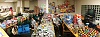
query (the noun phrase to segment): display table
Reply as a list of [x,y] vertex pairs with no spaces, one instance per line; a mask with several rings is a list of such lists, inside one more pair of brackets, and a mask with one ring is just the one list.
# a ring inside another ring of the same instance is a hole
[[3,36],[1,37],[9,37],[4,30],[0,27],[0,32],[2,32]]
[[79,33],[75,33],[70,26],[68,26],[63,20],[63,22],[66,26],[72,33],[75,37],[79,37],[78,34]]
[[50,23],[44,23],[39,25],[35,34],[35,32],[32,33],[31,37],[36,37],[34,36],[39,37],[37,36],[42,37],[55,37],[55,33],[53,24],[51,23],[53,22],[48,22]]

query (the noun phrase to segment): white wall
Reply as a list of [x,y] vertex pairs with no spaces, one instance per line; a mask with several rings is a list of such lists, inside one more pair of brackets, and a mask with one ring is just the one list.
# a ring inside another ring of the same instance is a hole
[[15,12],[15,4],[13,3],[7,3],[9,2],[3,3],[4,2],[1,3],[0,1],[0,10],[2,5],[3,8],[8,8],[12,7]]
[[2,5],[3,8],[8,8],[13,7],[13,3],[0,3],[0,9]]
[[76,0],[76,13],[81,13],[81,5],[100,5],[100,0]]

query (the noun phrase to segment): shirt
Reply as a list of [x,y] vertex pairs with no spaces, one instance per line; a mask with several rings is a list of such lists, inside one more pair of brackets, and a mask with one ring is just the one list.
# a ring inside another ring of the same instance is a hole
[[55,18],[53,18],[53,22],[56,24],[58,24],[59,23],[57,19]]
[[32,20],[32,24],[30,25],[35,25],[36,23],[36,21],[34,20]]

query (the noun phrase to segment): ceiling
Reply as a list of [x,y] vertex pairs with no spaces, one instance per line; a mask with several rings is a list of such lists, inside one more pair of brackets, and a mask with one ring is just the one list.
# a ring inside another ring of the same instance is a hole
[[17,0],[0,0],[0,2],[15,2],[19,0]]
[[[16,2],[21,0],[0,0],[0,2]],[[23,0],[26,1],[35,1],[33,0]]]

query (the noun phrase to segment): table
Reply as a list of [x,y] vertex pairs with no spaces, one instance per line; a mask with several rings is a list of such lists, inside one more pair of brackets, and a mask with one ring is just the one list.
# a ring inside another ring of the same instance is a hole
[[72,30],[73,29],[69,27],[68,24],[66,24],[63,20],[63,22],[66,26],[72,33],[75,37],[79,37],[78,34],[79,33],[76,33]]
[[[38,30],[40,31],[38,31],[35,33],[33,32],[31,36],[34,37],[36,37],[34,35],[42,37],[44,37],[44,35],[48,36],[47,35],[49,36],[49,34],[53,36],[54,37],[55,37],[55,33],[53,24],[51,23],[44,23],[44,25],[40,24],[37,29]],[[37,32],[38,32],[39,35],[37,35]],[[45,34],[45,32],[46,32],[46,33]]]
[[0,27],[0,30],[4,36],[1,37],[9,37],[4,30]]

